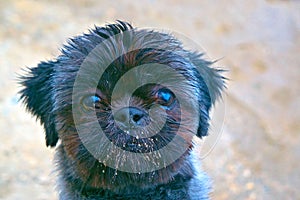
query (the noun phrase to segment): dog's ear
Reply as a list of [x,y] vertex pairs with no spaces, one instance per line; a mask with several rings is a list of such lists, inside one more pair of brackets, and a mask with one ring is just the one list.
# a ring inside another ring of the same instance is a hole
[[24,88],[19,92],[21,96],[19,100],[22,100],[26,106],[27,110],[29,111],[39,119],[41,123],[44,127],[46,135],[46,145],[49,146],[54,147],[58,140],[58,135],[56,131],[55,124],[55,117],[53,113],[53,99],[52,95],[53,91],[53,84],[52,80],[54,72],[54,67],[57,62],[41,62],[37,67],[33,68],[28,68],[28,74],[20,77],[20,83]]
[[199,98],[199,114],[200,114],[198,131],[197,132],[197,136],[201,138],[207,135],[208,133],[209,121],[210,117],[209,116],[209,112],[212,106],[221,96],[222,91],[225,87],[225,82],[226,78],[221,74],[226,70],[212,68],[211,66],[214,62],[207,61],[201,58],[202,54],[192,53],[194,54],[190,54],[190,59],[196,68],[196,72],[195,73],[198,80],[200,90],[201,94]]

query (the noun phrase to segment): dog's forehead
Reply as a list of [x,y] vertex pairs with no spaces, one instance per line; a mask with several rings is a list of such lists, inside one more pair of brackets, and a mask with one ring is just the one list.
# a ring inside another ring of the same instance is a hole
[[[62,62],[58,71],[66,71],[70,72],[79,71],[83,66],[87,67],[86,72],[90,72],[90,74],[98,74],[108,68],[108,66],[112,66],[110,72],[111,72],[110,76],[114,77],[120,72],[145,63],[159,63],[168,65],[173,62],[182,63],[188,63],[188,53],[183,48],[181,42],[171,35],[169,34],[157,31],[144,29],[129,28],[117,30],[110,30],[110,26],[105,28],[98,28],[91,30],[89,34],[86,34],[70,39],[66,45],[65,44],[62,50],[62,54],[57,58]],[[184,66],[184,68],[188,68],[188,66]]]
[[174,90],[180,93],[195,93],[195,88],[197,82],[194,76],[193,65],[188,59],[187,52],[182,48],[181,43],[172,36],[164,33],[154,31],[144,30],[130,29],[111,36],[107,38],[104,38],[94,32],[85,35],[79,36],[72,41],[72,45],[70,44],[59,58],[60,62],[60,66],[56,69],[55,83],[57,89],[63,91],[63,88],[69,88],[70,91],[81,91],[73,88],[73,86],[82,87],[84,91],[91,88],[100,90],[110,97],[117,86],[121,87],[119,96],[123,96],[122,92],[129,93],[133,93],[128,88],[133,88],[137,89],[140,85],[148,84],[150,82],[164,85],[168,87],[172,86]]
[[[109,32],[105,35],[101,32],[99,33],[98,29],[90,30],[90,34],[86,34],[69,39],[67,44],[61,50],[62,53],[59,60],[70,62],[77,65],[88,59],[91,61],[97,62],[102,65],[111,63],[118,58],[123,55],[126,61],[137,61],[141,59],[146,59],[149,55],[153,61],[155,57],[163,60],[170,59],[170,61],[175,58],[186,58],[186,53],[183,49],[181,42],[171,35],[169,34],[157,31],[144,29],[130,29],[117,32]],[[173,57],[162,55],[162,52],[175,55]]]

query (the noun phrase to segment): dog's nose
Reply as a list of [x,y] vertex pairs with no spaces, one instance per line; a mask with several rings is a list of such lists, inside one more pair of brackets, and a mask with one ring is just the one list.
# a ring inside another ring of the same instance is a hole
[[120,125],[124,128],[133,128],[137,127],[146,126],[147,125],[149,121],[149,117],[147,113],[144,111],[138,108],[134,107],[124,107],[126,108],[122,108],[116,112],[115,111],[114,118],[117,122]]

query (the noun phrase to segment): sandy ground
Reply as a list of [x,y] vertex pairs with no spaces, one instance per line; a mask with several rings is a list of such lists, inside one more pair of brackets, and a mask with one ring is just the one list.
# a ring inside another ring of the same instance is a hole
[[[244,1],[240,0],[224,1],[162,1],[153,0],[143,1],[71,1],[32,1],[14,0],[10,1],[0,0],[0,142],[0,199],[12,200],[27,199],[57,199],[54,185],[55,177],[52,173],[53,166],[52,161],[54,150],[46,148],[42,129],[17,101],[19,88],[15,82],[16,73],[22,73],[21,68],[28,66],[34,66],[41,60],[51,59],[59,54],[59,49],[68,37],[81,33],[96,24],[100,25],[119,19],[127,20],[139,27],[152,27],[177,31],[202,46],[212,59],[221,59],[216,65],[229,69],[227,75],[230,79],[224,102],[219,108],[221,114],[212,129],[219,133],[219,139],[214,149],[203,159],[204,167],[214,182],[214,192],[211,197],[218,200],[227,199],[299,199],[300,175],[300,133],[300,56],[300,1],[276,0],[260,0]],[[221,117],[225,110],[225,120]]]

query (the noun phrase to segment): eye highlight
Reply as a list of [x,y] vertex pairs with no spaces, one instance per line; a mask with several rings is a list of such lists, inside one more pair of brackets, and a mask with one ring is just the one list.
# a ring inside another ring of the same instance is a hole
[[83,98],[81,104],[82,102],[83,107],[86,109],[99,109],[101,105],[101,98],[99,96],[93,95],[91,96],[87,96]]
[[174,101],[175,97],[173,93],[168,89],[164,88],[163,88],[159,90],[158,90],[156,94],[156,97],[158,101],[158,103],[162,105],[163,106],[170,106]]

